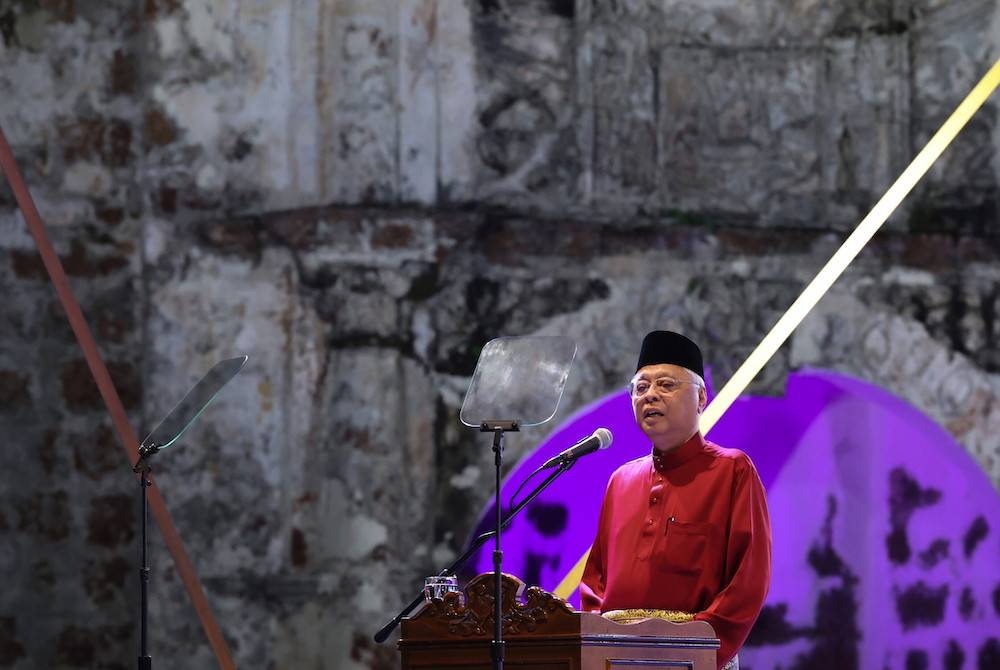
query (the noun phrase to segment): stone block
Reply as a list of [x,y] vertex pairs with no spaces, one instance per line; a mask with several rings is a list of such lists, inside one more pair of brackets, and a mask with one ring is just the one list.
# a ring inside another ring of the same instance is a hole
[[[660,188],[664,201],[673,202],[682,210],[690,209],[690,202],[709,193],[717,211],[747,214],[760,210],[767,193],[755,189],[765,177],[761,171],[747,169],[755,163],[777,166],[781,158],[790,158],[776,135],[782,130],[766,122],[771,106],[766,98],[750,92],[761,88],[741,86],[748,79],[779,79],[798,82],[807,91],[815,87],[815,63],[807,56],[796,63],[770,58],[766,54],[738,53],[729,56],[706,50],[670,49],[661,54],[659,72],[664,113],[658,115],[658,133],[662,138],[663,153],[657,159],[657,166],[663,176]],[[790,121],[782,126],[808,125],[811,110],[801,108],[810,95],[788,95],[793,102],[781,115]],[[789,165],[783,169],[805,176],[802,164],[797,171]],[[753,200],[747,203],[743,196],[751,192]]]
[[[916,149],[924,145],[993,64],[989,37],[981,28],[994,20],[996,9],[994,3],[978,1],[958,4],[927,2],[915,3],[914,12],[917,18],[913,29],[910,83],[913,92],[911,137]],[[918,230],[948,230],[960,233],[978,231],[976,220],[993,217],[997,206],[996,163],[992,156],[997,140],[997,105],[989,99],[956,138],[934,165],[914,195],[920,217],[911,225]]]
[[585,0],[577,4],[585,5],[596,24],[625,23],[647,27],[660,44],[709,46],[721,48],[774,47],[813,45],[827,37],[837,37],[864,34],[896,34],[906,31],[908,24],[907,3],[896,0],[852,0],[836,3],[826,3],[813,0],[795,0],[778,4],[750,4],[733,0],[707,3],[691,2],[687,0],[627,0],[623,2],[602,2],[598,0]]

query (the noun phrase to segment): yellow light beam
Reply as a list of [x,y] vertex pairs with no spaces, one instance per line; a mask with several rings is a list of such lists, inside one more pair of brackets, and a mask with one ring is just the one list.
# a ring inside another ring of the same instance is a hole
[[[954,139],[970,119],[1000,84],[1000,60],[998,60],[972,90],[881,198],[767,334],[714,398],[701,416],[700,427],[703,434],[707,434],[745,389],[889,217]],[[555,589],[555,595],[567,599],[579,584],[588,553],[584,555]]]

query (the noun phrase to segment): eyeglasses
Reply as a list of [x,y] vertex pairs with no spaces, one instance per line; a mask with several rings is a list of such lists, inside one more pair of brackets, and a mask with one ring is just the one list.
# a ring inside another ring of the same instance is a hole
[[652,381],[642,380],[630,384],[629,389],[630,395],[634,398],[638,398],[647,394],[651,388],[655,387],[657,391],[666,395],[675,393],[682,385],[689,384],[701,387],[700,383],[696,381],[677,380],[669,377],[662,377]]

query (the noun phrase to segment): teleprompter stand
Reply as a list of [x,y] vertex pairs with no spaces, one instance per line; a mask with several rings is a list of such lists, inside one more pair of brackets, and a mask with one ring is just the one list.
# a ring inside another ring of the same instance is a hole
[[148,538],[147,531],[149,475],[151,458],[160,451],[175,443],[228,382],[241,370],[247,361],[247,355],[221,361],[211,368],[142,442],[138,448],[138,458],[132,470],[139,475],[141,532],[140,545],[140,606],[138,670],[152,670],[152,659],[148,652],[148,594],[151,569],[148,564]]
[[501,539],[503,524],[501,494],[501,477],[503,453],[503,440],[505,432],[515,432],[519,430],[518,421],[484,421],[480,427],[481,432],[493,432],[492,448],[495,456],[495,500],[496,522],[494,534],[494,550],[492,555],[494,572],[494,632],[491,648],[491,656],[494,670],[502,670],[504,661],[503,625],[502,588],[502,557]]
[[[483,347],[460,413],[462,424],[493,434],[496,491],[495,495],[496,525],[495,530],[478,538],[471,549],[439,576],[450,576],[456,567],[462,564],[490,537],[496,538],[493,556],[494,578],[494,630],[491,653],[494,670],[502,670],[504,657],[502,606],[502,529],[524,503],[511,512],[506,523],[502,517],[501,494],[501,477],[504,433],[518,431],[523,427],[539,425],[554,417],[576,352],[576,346],[569,338],[556,336],[496,337]],[[382,642],[408,612],[421,603],[419,597],[373,637],[378,642]],[[560,473],[562,468],[549,478],[525,502],[532,498]],[[506,417],[500,421],[494,417]]]
[[141,522],[140,566],[139,570],[140,582],[140,640],[138,662],[138,670],[152,670],[152,659],[148,652],[148,587],[150,576],[150,568],[148,564],[148,548],[147,525],[148,495],[147,490],[151,483],[147,477],[151,469],[148,459],[160,449],[157,445],[140,447],[138,460],[132,470],[139,474]]

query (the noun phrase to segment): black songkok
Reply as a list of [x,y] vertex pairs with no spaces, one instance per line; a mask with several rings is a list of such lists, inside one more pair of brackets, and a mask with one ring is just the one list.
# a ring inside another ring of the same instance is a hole
[[690,339],[678,333],[670,331],[653,331],[646,335],[642,343],[636,371],[648,365],[667,364],[677,365],[685,368],[704,378],[702,353],[697,345]]

